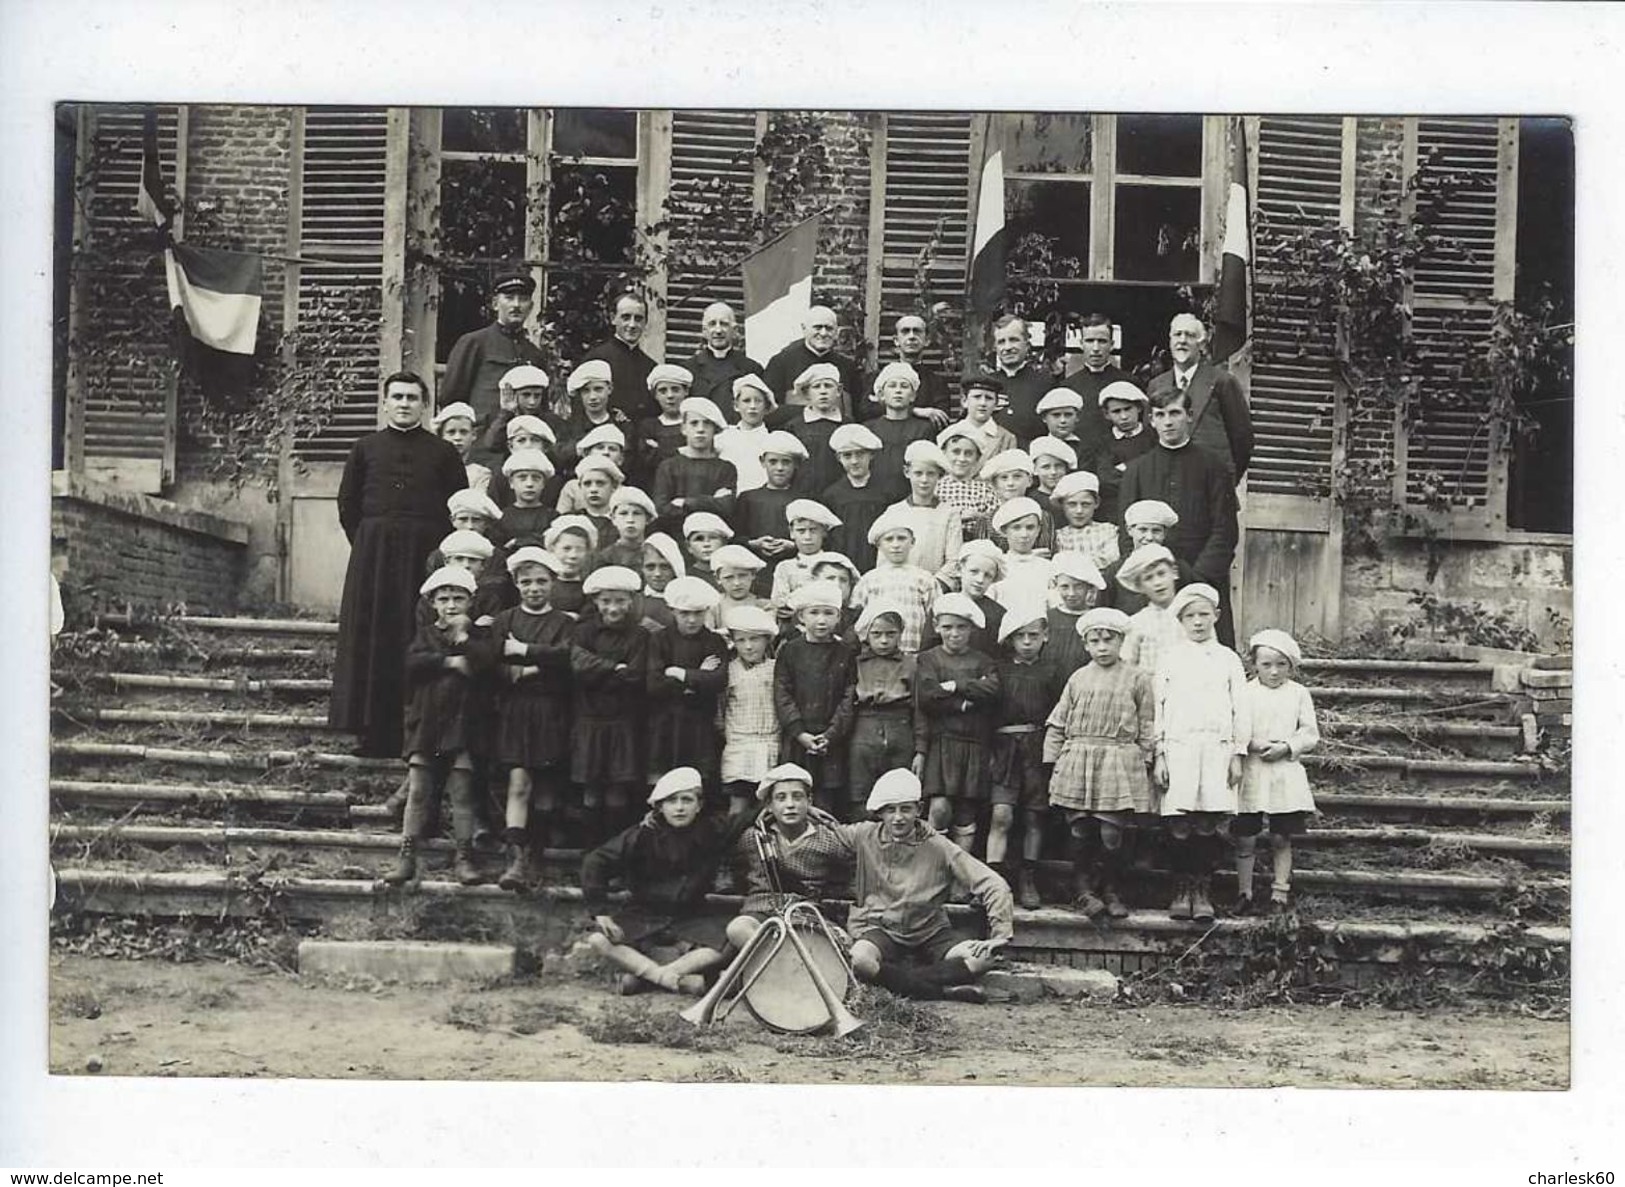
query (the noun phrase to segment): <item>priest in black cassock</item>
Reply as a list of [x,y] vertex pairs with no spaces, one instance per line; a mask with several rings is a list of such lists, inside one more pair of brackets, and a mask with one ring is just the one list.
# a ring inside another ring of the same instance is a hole
[[795,404],[799,398],[793,390],[796,379],[809,367],[817,363],[833,364],[839,373],[842,390],[840,405],[842,419],[861,420],[857,412],[862,406],[862,378],[857,362],[836,352],[837,318],[833,310],[820,304],[810,307],[803,323],[803,340],[785,346],[771,358],[764,369],[765,380],[783,407]]
[[1062,385],[1079,393],[1083,400],[1075,432],[1084,445],[1078,451],[1080,459],[1098,454],[1111,443],[1110,425],[1101,406],[1100,392],[1113,382],[1133,382],[1132,377],[1112,363],[1113,325],[1111,318],[1104,313],[1089,313],[1081,318],[1080,343],[1082,369],[1062,379]]
[[480,428],[487,426],[499,409],[499,380],[510,370],[523,364],[541,368],[545,357],[527,335],[523,326],[533,307],[535,282],[527,272],[511,272],[497,278],[492,297],[495,319],[492,324],[462,335],[453,346],[439,388],[439,407],[462,401],[474,407]]
[[1001,379],[1006,402],[995,415],[996,422],[1015,435],[1018,445],[1025,449],[1035,438],[1047,434],[1047,428],[1036,412],[1037,403],[1055,384],[1051,369],[1040,360],[1032,358],[1027,324],[1019,317],[1005,314],[993,324],[994,366],[988,373]]
[[763,376],[763,368],[736,345],[737,316],[727,302],[714,302],[702,312],[702,346],[683,364],[695,378],[688,395],[712,400],[732,424],[739,420],[733,406],[734,381],[746,375]]
[[1176,389],[1163,391],[1151,396],[1151,426],[1158,438],[1155,448],[1128,463],[1119,492],[1119,506],[1126,507],[1146,498],[1165,502],[1177,512],[1180,521],[1169,531],[1166,544],[1176,557],[1188,563],[1202,580],[1221,592],[1223,597],[1218,625],[1219,640],[1227,646],[1235,646],[1229,575],[1239,538],[1239,510],[1233,480],[1224,459],[1191,440],[1192,421],[1187,393]]
[[[914,408],[914,415],[930,423],[934,431],[961,417],[956,398],[952,393],[945,378],[925,361],[928,333],[926,319],[916,314],[903,314],[895,322],[893,342],[896,348],[896,360],[911,365],[919,379]],[[881,412],[879,399],[874,387],[879,373],[887,363],[883,360],[881,366],[863,387],[864,399],[858,402],[864,407],[854,415],[861,422],[877,418]]]
[[385,380],[383,404],[386,427],[357,441],[347,460],[336,499],[340,521],[351,547],[342,598],[329,715],[331,726],[357,735],[357,752],[368,757],[400,757],[403,740],[404,657],[414,632],[414,612],[428,557],[450,529],[447,498],[467,485],[466,470],[457,449],[421,427],[429,393],[423,378],[401,371]]
[[658,416],[659,410],[647,386],[648,377],[657,362],[637,346],[647,326],[647,306],[643,299],[633,293],[624,293],[616,299],[612,312],[612,336],[588,350],[579,361],[601,360],[609,364],[612,376],[611,408],[622,411],[632,424],[645,417]]

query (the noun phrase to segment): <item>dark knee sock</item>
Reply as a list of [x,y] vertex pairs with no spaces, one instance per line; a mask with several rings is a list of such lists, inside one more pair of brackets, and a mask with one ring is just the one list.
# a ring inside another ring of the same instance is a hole
[[453,768],[446,776],[447,797],[451,803],[454,839],[459,843],[465,843],[471,840],[475,831],[476,815],[474,794],[473,772],[466,768]]
[[884,962],[874,980],[878,984],[896,995],[918,1000],[930,1000],[940,997],[940,985],[922,976],[920,972],[906,962]]

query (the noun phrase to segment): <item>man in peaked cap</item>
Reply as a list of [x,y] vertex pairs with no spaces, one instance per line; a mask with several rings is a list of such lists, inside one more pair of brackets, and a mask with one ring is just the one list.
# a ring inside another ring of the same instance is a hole
[[512,271],[498,277],[493,286],[491,300],[495,318],[491,325],[463,334],[452,347],[438,393],[439,405],[465,401],[476,410],[481,428],[488,424],[498,411],[500,378],[512,368],[526,364],[541,368],[544,356],[527,335],[524,327],[534,305],[535,281],[528,272]]
[[610,366],[612,377],[611,408],[620,411],[634,424],[643,417],[657,416],[659,411],[647,386],[648,377],[657,362],[638,347],[648,322],[648,305],[640,295],[628,292],[616,296],[610,309],[612,336],[587,350],[580,361],[602,360]]

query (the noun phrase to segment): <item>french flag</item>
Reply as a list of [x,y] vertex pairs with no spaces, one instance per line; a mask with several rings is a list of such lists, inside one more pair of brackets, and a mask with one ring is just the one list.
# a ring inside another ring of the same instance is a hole
[[802,324],[811,306],[813,272],[822,217],[816,213],[787,230],[741,262],[744,291],[746,352],[753,359],[769,359],[782,348],[803,338]]
[[1247,342],[1248,334],[1248,295],[1247,270],[1250,257],[1250,214],[1248,188],[1248,170],[1244,122],[1236,120],[1233,131],[1231,174],[1228,192],[1214,331],[1209,353],[1215,363],[1228,359]]

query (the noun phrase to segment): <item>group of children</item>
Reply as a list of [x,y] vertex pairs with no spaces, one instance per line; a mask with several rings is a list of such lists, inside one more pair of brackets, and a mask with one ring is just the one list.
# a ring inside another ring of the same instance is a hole
[[[1213,635],[1220,598],[1162,542],[1179,515],[1162,501],[1115,507],[1115,491],[1135,455],[1121,443],[1143,438],[1145,397],[1132,383],[1113,383],[1100,392],[1111,444],[1085,460],[1075,431],[1082,398],[1059,387],[1037,405],[1049,434],[1021,444],[995,420],[998,382],[966,379],[962,419],[938,431],[912,408],[920,377],[905,363],[888,364],[873,384],[879,414],[864,424],[843,420],[839,373],[828,363],[808,367],[783,409],[757,376],[736,380],[731,419],[710,399],[688,397],[689,372],[662,364],[648,378],[661,415],[631,427],[610,412],[608,365],[585,363],[569,375],[570,417],[546,410],[547,376],[527,366],[504,379],[503,410],[481,434],[468,405],[442,408],[434,428],[463,452],[471,485],[449,501],[453,531],[430,563],[417,636],[407,657],[407,788],[401,857],[388,882],[416,877],[416,850],[442,788],[452,808],[458,878],[472,883],[479,779],[498,778],[505,792],[506,888],[529,883],[531,854],[568,822],[585,845],[636,827],[647,789],[677,767],[698,771],[697,810],[738,820],[752,813],[763,778],[786,762],[805,772],[813,805],[834,819],[861,820],[878,781],[901,769],[919,778],[928,823],[967,853],[979,846],[1028,908],[1043,901],[1035,874],[1050,823],[1063,821],[1074,872],[1073,903],[1090,916],[1128,914],[1122,892],[1136,838],[1160,835],[1176,882],[1171,915],[1212,918],[1211,875],[1233,841],[1242,912],[1252,909],[1256,841],[1267,830],[1274,848],[1273,904],[1289,901],[1292,839],[1315,809],[1299,757],[1317,741],[1314,708],[1297,675],[1299,648],[1283,631],[1259,631],[1247,649],[1254,676]],[[691,975],[664,969],[661,984]]]

